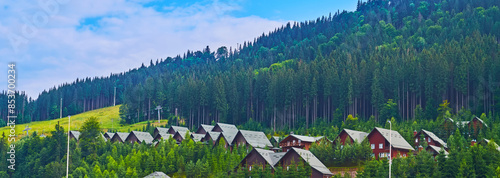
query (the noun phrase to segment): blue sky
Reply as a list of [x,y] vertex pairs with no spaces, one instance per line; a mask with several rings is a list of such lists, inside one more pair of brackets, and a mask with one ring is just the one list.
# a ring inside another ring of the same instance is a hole
[[[158,0],[88,0],[84,1],[68,0],[45,0],[45,4],[27,0],[18,1],[0,1],[0,60],[5,67],[10,62],[17,62],[18,90],[26,91],[29,96],[36,98],[40,92],[61,84],[74,81],[78,78],[107,76],[111,73],[119,73],[139,66],[143,63],[148,64],[150,60],[154,60],[183,53],[188,50],[200,50],[208,45],[213,49],[223,46],[234,46],[245,41],[251,41],[263,33],[267,33],[288,22],[312,20],[338,10],[354,11],[357,1],[351,0],[300,1],[290,0],[277,0],[273,1],[255,0],[205,0],[201,1],[185,0],[162,1]],[[6,78],[6,67],[4,72],[0,72],[0,78]]]

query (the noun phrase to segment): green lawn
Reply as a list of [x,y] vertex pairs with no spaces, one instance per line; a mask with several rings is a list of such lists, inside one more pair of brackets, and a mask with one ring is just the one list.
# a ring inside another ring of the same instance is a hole
[[[101,128],[105,131],[112,128],[116,129],[120,132],[126,132],[130,129],[131,130],[141,130],[147,123],[147,121],[129,125],[120,125],[119,110],[120,105],[109,107],[94,110],[71,116],[71,130],[79,130],[82,125],[87,118],[94,116],[98,118],[101,124]],[[33,128],[29,131],[31,135],[35,131],[40,135],[42,132],[46,135],[50,135],[50,132],[55,130],[55,125],[59,122],[67,132],[68,126],[68,117],[63,117],[65,118],[43,121],[38,121],[27,124],[23,124],[15,125],[15,129],[17,137],[22,137],[26,136],[26,132],[22,132],[28,124],[30,128]],[[160,125],[165,125],[168,121],[162,119],[160,124],[157,123],[157,120],[154,120],[152,124],[153,127]],[[5,127],[0,128],[0,133],[5,133],[5,135],[9,135],[10,127]]]

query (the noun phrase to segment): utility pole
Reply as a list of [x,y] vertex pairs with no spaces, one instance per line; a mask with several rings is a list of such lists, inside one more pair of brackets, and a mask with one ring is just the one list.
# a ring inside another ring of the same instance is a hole
[[161,120],[160,116],[161,118],[160,114],[160,110],[163,108],[159,105],[158,105],[155,110],[158,110],[158,123],[160,123],[160,118]]
[[70,132],[71,128],[70,130],[70,117],[68,114],[68,134],[67,149],[67,169],[66,178],[68,178],[69,168],[69,150]]
[[389,142],[390,142],[389,146],[390,148],[389,163],[389,178],[391,178],[391,174],[392,158],[392,124],[390,120],[388,120],[388,121],[390,125],[390,132],[389,136],[390,138]]
[[113,106],[116,106],[116,87],[114,87],[114,99]]

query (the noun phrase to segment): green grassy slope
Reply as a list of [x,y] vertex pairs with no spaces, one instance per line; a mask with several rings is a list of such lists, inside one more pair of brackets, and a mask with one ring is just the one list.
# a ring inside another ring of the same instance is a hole
[[[101,124],[101,128],[105,131],[112,128],[116,129],[120,132],[126,132],[129,130],[141,130],[147,123],[147,121],[134,124],[130,125],[120,125],[119,110],[120,105],[109,107],[94,110],[71,116],[71,130],[79,130],[83,124],[86,119],[92,116],[97,117]],[[26,136],[26,132],[21,131],[28,125],[32,129],[29,131],[31,135],[35,130],[39,135],[43,132],[46,135],[50,135],[50,132],[55,130],[55,125],[59,122],[67,132],[68,126],[68,117],[63,117],[65,118],[43,121],[32,122],[28,124],[20,124],[15,126],[15,129],[17,137],[22,137]],[[10,127],[7,126],[0,128],[0,133],[5,133],[6,137],[9,133]],[[163,119],[159,125],[156,119],[152,125],[152,126],[165,125],[168,121]]]

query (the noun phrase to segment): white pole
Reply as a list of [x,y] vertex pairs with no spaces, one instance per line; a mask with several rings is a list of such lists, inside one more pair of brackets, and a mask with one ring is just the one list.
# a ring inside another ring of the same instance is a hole
[[389,163],[389,178],[391,178],[391,174],[392,158],[392,124],[389,120],[390,126],[390,146],[389,144],[390,148],[390,152]]
[[116,106],[116,87],[114,87],[114,102],[113,106]]
[[69,138],[70,134],[70,116],[68,116],[68,135],[67,150],[67,169],[66,178],[68,178],[69,168],[69,144],[70,136]]

